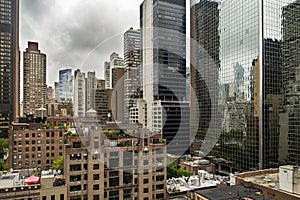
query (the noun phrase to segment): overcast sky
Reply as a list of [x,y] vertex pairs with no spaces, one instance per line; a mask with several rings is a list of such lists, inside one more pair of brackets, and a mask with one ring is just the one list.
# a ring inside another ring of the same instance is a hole
[[92,71],[96,71],[97,78],[103,77],[103,65],[104,61],[108,60],[111,52],[115,51],[123,56],[122,46],[123,34],[129,27],[139,28],[139,7],[143,0],[46,0],[21,0],[20,31],[20,49],[22,53],[27,46],[27,41],[34,41],[39,43],[40,50],[47,55],[47,83],[52,86],[54,81],[58,81],[58,69],[70,68],[75,69],[80,68],[83,72]]

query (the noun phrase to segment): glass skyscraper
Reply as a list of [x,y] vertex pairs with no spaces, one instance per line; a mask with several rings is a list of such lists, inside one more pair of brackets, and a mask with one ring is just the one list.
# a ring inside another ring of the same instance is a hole
[[19,0],[4,0],[0,2],[0,10],[1,8],[0,17],[0,83],[0,137],[7,137],[9,127],[9,123],[14,120],[16,121],[19,114],[19,73],[19,7]]
[[[300,35],[298,18],[300,14],[296,7],[299,6],[299,1],[287,0],[272,1],[268,0],[247,0],[243,1],[237,0],[200,0],[191,2],[191,87],[197,97],[191,99],[192,117],[191,128],[197,136],[195,141],[202,147],[197,149],[204,155],[210,154],[222,158],[225,166],[238,170],[246,170],[275,167],[282,163],[288,163],[291,159],[290,155],[292,146],[297,146],[290,143],[289,149],[283,145],[281,138],[293,138],[293,143],[297,142],[299,126],[294,122],[289,121],[291,114],[284,114],[285,110],[290,109],[289,100],[291,96],[288,92],[291,85],[297,83],[297,60],[299,56],[299,39]],[[298,112],[293,114],[293,121]],[[290,20],[292,15],[294,20]]]
[[188,149],[190,142],[189,119],[189,105],[186,101],[186,0],[145,0],[140,7],[140,16],[142,39],[142,51],[141,56],[142,76],[143,98],[147,103],[147,118],[144,126],[156,133],[162,133],[164,138],[168,143],[167,152],[180,155]]
[[59,100],[62,101],[62,100],[67,101],[73,101],[73,80],[72,69],[64,69],[59,71]]

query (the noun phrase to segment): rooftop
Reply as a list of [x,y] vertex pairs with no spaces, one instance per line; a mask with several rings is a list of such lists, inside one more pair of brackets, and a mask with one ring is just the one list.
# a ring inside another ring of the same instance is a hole
[[169,194],[173,194],[200,189],[217,187],[218,185],[222,183],[226,183],[228,181],[228,177],[218,176],[211,174],[208,173],[203,170],[199,170],[199,174],[188,177],[175,178],[169,179],[167,181],[167,191]]
[[264,197],[258,189],[248,188],[245,187],[241,185],[235,185],[233,186],[228,186],[220,188],[216,188],[201,190],[196,191],[196,193],[208,199],[215,200],[230,200],[246,198],[250,200],[252,199],[259,200],[272,200],[269,198]]

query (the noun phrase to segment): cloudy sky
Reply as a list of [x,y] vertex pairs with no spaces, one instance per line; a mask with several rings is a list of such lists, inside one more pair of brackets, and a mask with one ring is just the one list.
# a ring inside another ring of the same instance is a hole
[[39,43],[40,50],[47,55],[47,83],[52,86],[54,81],[58,81],[58,70],[65,68],[80,69],[86,72],[90,70],[96,71],[97,78],[103,77],[103,65],[104,61],[108,60],[111,52],[115,51],[123,57],[122,48],[122,40],[124,31],[131,27],[139,28],[139,6],[143,0],[46,0],[21,0],[20,31],[20,47],[22,52],[26,49],[28,41],[35,41]]

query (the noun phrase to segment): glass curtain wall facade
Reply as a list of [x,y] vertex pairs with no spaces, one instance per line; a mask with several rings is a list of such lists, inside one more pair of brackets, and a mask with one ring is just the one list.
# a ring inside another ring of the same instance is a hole
[[140,8],[142,40],[142,61],[142,72],[143,98],[147,103],[147,128],[155,132],[159,132],[163,134],[163,138],[168,141],[168,145],[167,149],[168,153],[177,154],[182,154],[189,146],[190,142],[189,119],[189,105],[186,101],[186,1],[180,0],[145,0],[142,4]]
[[[210,154],[222,158],[224,165],[232,170],[247,170],[263,168],[276,167],[281,163],[287,162],[289,158],[280,154],[290,155],[292,142],[287,149],[280,147],[281,140],[288,131],[287,138],[295,140],[295,134],[298,126],[281,118],[292,118],[287,115],[282,114],[287,106],[289,96],[286,91],[290,91],[291,75],[296,71],[289,73],[293,69],[297,69],[296,63],[299,56],[299,37],[300,33],[296,22],[291,21],[291,16],[295,19],[300,16],[296,8],[300,1],[286,0],[273,1],[269,0],[247,0],[243,1],[235,0],[200,0],[191,2],[191,87],[195,91],[197,99],[191,100],[192,116],[199,117],[199,124],[195,124],[195,120],[192,120],[191,127],[198,127],[196,141],[202,146],[212,139],[208,136],[208,130],[214,128],[216,132],[213,139],[219,138]],[[204,60],[214,61],[212,65]],[[196,108],[198,115],[193,114]],[[292,81],[296,84],[296,78]]]
[[8,137],[9,122],[16,121],[19,114],[19,82],[20,84],[19,75],[19,34],[19,0],[4,0],[0,2],[0,47],[0,88],[0,137]]
[[73,80],[72,69],[64,69],[59,71],[59,97],[60,95],[59,101],[73,101]]

